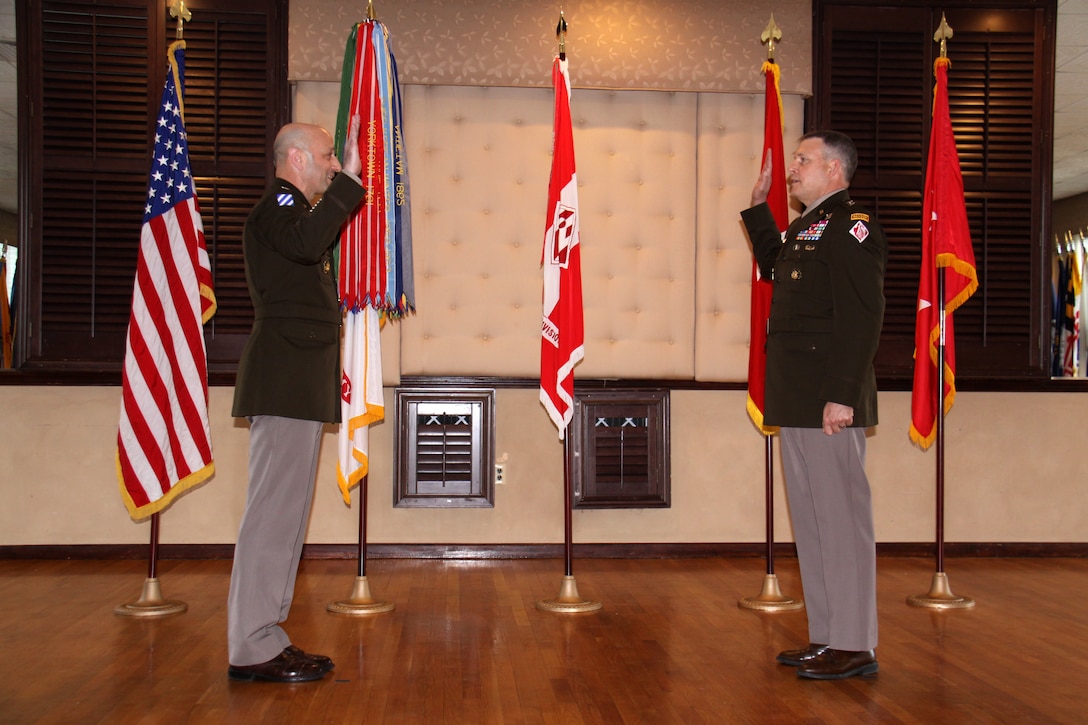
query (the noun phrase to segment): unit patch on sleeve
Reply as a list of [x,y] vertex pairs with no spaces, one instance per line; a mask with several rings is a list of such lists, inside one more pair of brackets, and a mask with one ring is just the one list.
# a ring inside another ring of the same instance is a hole
[[850,219],[855,221],[860,220],[865,222],[869,222],[870,218],[868,214],[858,212],[860,213],[853,213]]
[[863,221],[857,221],[854,226],[850,230],[850,234],[860,243],[864,242],[870,233],[868,228]]
[[281,193],[276,196],[278,206],[282,207],[293,206],[294,204],[294,199],[293,194],[289,193]]

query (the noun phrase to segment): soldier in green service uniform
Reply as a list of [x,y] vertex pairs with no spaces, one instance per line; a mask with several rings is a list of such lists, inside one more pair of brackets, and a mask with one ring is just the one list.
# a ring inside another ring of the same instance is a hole
[[805,208],[783,236],[766,202],[771,182],[771,161],[769,153],[752,193],[752,207],[741,213],[762,275],[774,283],[766,342],[765,425],[781,427],[782,454],[790,511],[808,617],[809,645],[778,654],[778,662],[797,667],[799,677],[835,679],[876,673],[877,620],[875,582],[875,547],[870,488],[865,472],[866,428],[877,425],[877,389],[873,364],[882,325],[884,308],[883,282],[888,246],[883,230],[869,212],[852,201],[847,190],[857,165],[857,152],[850,138],[836,131],[816,131],[803,136],[785,173],[791,196]]

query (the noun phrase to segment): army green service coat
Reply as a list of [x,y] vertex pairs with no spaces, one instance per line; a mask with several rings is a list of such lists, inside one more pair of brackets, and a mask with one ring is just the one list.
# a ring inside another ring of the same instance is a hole
[[869,212],[851,200],[845,188],[812,207],[791,224],[783,238],[766,203],[741,212],[761,274],[774,283],[766,346],[767,359],[764,423],[773,426],[821,428],[826,401],[854,407],[853,427],[869,427],[877,424],[877,389],[873,362],[880,336],[884,310],[883,281],[888,251],[885,233]]
[[254,326],[239,363],[232,414],[236,416],[270,415],[335,423],[340,421],[340,335],[341,315],[331,251],[343,224],[365,195],[362,186],[347,174],[337,174],[320,201],[313,208],[300,190],[285,180],[277,178],[251,212],[245,224],[243,241],[246,278],[254,309]]

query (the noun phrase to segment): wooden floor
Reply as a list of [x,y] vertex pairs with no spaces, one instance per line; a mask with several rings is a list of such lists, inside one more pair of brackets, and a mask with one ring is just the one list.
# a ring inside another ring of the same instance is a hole
[[[577,560],[574,571],[581,595],[604,604],[598,613],[561,614],[537,610],[535,602],[557,596],[564,566],[557,560],[446,561],[440,560],[373,560],[367,566],[373,596],[396,604],[394,612],[351,617],[326,613],[326,605],[351,595],[356,563],[344,560],[306,560],[302,565],[292,615],[286,626],[297,645],[334,657],[337,670],[321,682],[292,685],[229,682],[226,676],[225,609],[230,561],[163,561],[158,569],[164,597],[188,603],[186,614],[154,619],[115,616],[114,607],[139,597],[147,565],[131,561],[0,561],[0,722],[9,723],[718,723],[1071,723],[1088,720],[1088,559],[952,559],[945,562],[952,591],[977,601],[973,609],[939,611],[909,607],[904,598],[930,589],[932,560],[882,557],[878,562],[881,670],[877,676],[836,682],[799,680],[792,669],[773,662],[778,650],[806,641],[805,612],[761,613],[737,607],[737,599],[758,594],[765,568],[760,559]],[[776,567],[784,595],[801,595],[795,559],[784,559]]]

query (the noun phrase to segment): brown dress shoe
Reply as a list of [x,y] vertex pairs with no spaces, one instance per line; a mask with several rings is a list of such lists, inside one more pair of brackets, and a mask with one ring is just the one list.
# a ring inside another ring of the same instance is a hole
[[313,661],[293,656],[285,650],[274,658],[264,663],[243,666],[229,665],[228,670],[229,679],[239,681],[262,681],[288,683],[314,681],[322,678],[328,671]]
[[818,656],[828,649],[828,645],[822,644],[810,643],[807,647],[799,649],[786,650],[779,653],[776,658],[776,662],[791,666],[798,667],[810,661]]
[[828,680],[843,679],[859,675],[868,675],[875,674],[879,668],[873,651],[849,651],[837,650],[829,648],[819,656],[801,665],[797,671],[798,676],[808,678]]
[[313,662],[319,666],[326,672],[332,671],[335,666],[330,657],[324,655],[307,653],[300,648],[294,645],[289,645],[283,652],[289,656]]

